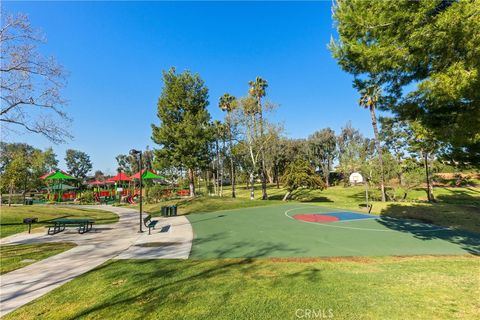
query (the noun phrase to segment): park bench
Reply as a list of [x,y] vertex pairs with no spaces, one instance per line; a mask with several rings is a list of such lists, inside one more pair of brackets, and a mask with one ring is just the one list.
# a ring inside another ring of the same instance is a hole
[[92,230],[94,222],[92,219],[73,219],[62,218],[56,219],[51,221],[52,225],[48,226],[49,228],[46,234],[52,235],[64,231],[67,226],[74,226],[78,227],[78,234],[82,234],[91,230]]
[[149,236],[151,233],[151,231],[152,227],[154,229],[156,224],[159,222],[156,220],[151,220],[151,215],[148,215],[143,219],[145,227],[147,227],[149,230]]

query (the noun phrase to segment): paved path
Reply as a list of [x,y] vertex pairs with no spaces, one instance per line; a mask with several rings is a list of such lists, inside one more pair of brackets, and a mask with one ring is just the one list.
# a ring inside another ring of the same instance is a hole
[[191,223],[183,216],[175,216],[177,217],[160,218],[155,231],[150,235],[146,234],[138,238],[132,246],[115,257],[115,259],[155,259],[159,258],[166,259],[187,259],[191,250],[193,233]]
[[0,317],[56,288],[112,258],[123,259],[165,259],[172,258],[187,259],[190,252],[193,236],[191,225],[186,218],[182,216],[159,219],[156,230],[152,230],[152,235],[138,233],[138,214],[135,210],[118,207],[106,206],[93,206],[93,208],[107,210],[118,214],[120,218],[118,223],[107,225],[96,226],[93,231],[83,234],[78,234],[73,228],[52,236],[45,233],[20,234],[11,236],[0,240],[0,245],[66,241],[77,243],[76,247],[57,255],[0,276]]

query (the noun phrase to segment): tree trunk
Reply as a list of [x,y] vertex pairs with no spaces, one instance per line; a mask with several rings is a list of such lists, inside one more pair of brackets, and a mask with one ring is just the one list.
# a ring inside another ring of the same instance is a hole
[[330,186],[329,181],[329,172],[330,164],[328,160],[327,159],[327,163],[326,167],[323,168],[325,180],[325,185],[327,189]]
[[288,200],[291,194],[291,193],[289,190],[285,195],[283,199],[281,200],[284,201]]
[[202,192],[201,187],[201,182],[200,184],[201,179],[200,175],[200,171],[195,171],[195,175],[194,176],[196,179],[196,185],[198,186],[198,190],[196,191],[201,192]]
[[261,101],[262,100],[258,99],[259,113],[259,114],[260,136],[262,145],[261,154],[261,172],[262,194],[262,200],[268,200],[267,190],[266,177],[265,157],[264,150],[265,145],[263,139],[264,136],[263,131],[263,115]]
[[423,152],[424,154],[424,160],[426,175],[427,193],[427,198],[429,202],[431,202],[435,200],[433,194],[432,185],[431,187],[429,172],[428,154],[427,152]]
[[380,183],[381,189],[382,202],[386,202],[385,190],[384,179],[383,158],[382,153],[379,137],[377,125],[377,121],[375,113],[375,106],[371,106],[370,109],[371,118],[372,122],[372,126],[374,131],[375,141],[376,146],[379,159],[380,171],[381,179]]
[[232,134],[232,122],[230,118],[230,112],[228,112],[228,119],[227,117],[228,123],[228,136],[229,134],[228,142],[228,146],[230,150],[230,182],[232,185],[232,198],[236,198],[235,189],[235,166],[233,162],[233,152],[232,139],[233,141]]
[[397,163],[399,168],[400,168],[397,174],[397,178],[398,176],[400,186],[404,187],[403,186],[405,185],[403,179],[402,166],[402,162],[399,155],[397,155]]
[[234,165],[233,160],[232,158],[231,161],[231,180],[232,194],[232,198],[236,198],[236,181],[235,174],[236,174]]
[[12,198],[13,191],[13,187],[11,185],[9,192],[9,197],[8,204],[9,208],[11,206]]
[[221,171],[221,172],[219,177],[220,181],[219,193],[220,197],[223,197],[223,175],[224,177],[223,172],[223,165]]
[[250,176],[250,188],[251,186],[250,199],[253,200],[254,200],[254,173],[251,173]]
[[208,174],[208,169],[206,169],[205,172],[204,176],[205,182],[205,194],[209,196],[210,195],[209,192],[208,185],[209,181],[208,176],[209,172]]
[[195,189],[194,174],[194,170],[191,168],[188,169],[189,187],[190,193],[190,197],[194,197],[195,195]]
[[217,191],[217,180],[215,172],[212,172],[213,179],[214,195],[216,196],[218,192]]
[[279,175],[278,163],[275,167],[275,176],[277,188],[278,189],[280,188]]
[[[223,189],[224,171],[224,157],[221,158],[223,158],[221,162],[220,171],[220,197],[223,197]],[[222,139],[222,153],[225,154],[225,139]]]
[[262,189],[262,200],[268,200],[267,189],[266,175],[264,158],[263,151],[262,152],[262,167],[261,171]]
[[272,168],[268,168],[270,169],[265,172],[267,172],[267,176],[269,184],[273,184],[275,182],[274,179],[274,174],[272,174]]
[[219,168],[220,164],[219,147],[218,139],[215,139],[216,153],[216,165],[215,188],[215,193],[218,197],[219,193]]
[[24,181],[24,185],[23,200],[23,204],[25,204],[26,200],[27,183],[27,178],[26,177]]

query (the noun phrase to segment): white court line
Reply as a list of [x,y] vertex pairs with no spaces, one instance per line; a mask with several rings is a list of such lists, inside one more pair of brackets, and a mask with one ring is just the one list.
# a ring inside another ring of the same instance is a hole
[[[295,208],[284,211],[284,215],[293,220],[316,225],[328,227],[347,229],[354,230],[368,231],[383,232],[399,232],[402,230],[388,230],[378,229],[364,228],[352,227],[333,225],[336,223],[341,221],[332,222],[327,224],[323,223],[306,221],[301,220],[297,220],[292,217],[288,213],[295,210],[305,209],[315,207],[317,206],[313,206]],[[445,230],[452,230],[449,228],[439,228],[435,229],[429,229],[411,230],[418,232],[429,232]],[[357,219],[356,220],[366,220],[379,219],[380,218]],[[344,220],[344,222],[350,222],[355,220]],[[402,219],[391,218],[390,219],[400,220]],[[337,212],[342,212],[341,210]],[[321,214],[323,213],[318,213]]]

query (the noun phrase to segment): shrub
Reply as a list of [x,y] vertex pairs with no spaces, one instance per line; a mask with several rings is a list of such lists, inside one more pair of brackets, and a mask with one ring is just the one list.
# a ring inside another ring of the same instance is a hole
[[83,192],[79,198],[81,204],[90,204],[94,202],[93,195],[93,193],[91,192]]

